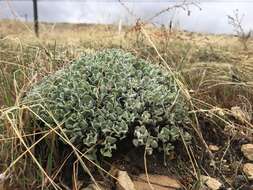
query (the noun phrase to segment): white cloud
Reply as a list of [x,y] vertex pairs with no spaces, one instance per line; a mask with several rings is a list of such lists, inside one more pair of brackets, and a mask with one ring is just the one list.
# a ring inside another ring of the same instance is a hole
[[[253,3],[246,3],[244,2],[238,3],[238,0],[235,2],[223,2],[226,0],[216,0],[213,3],[202,0],[201,6],[202,10],[201,11],[193,7],[191,16],[187,16],[186,12],[180,11],[173,11],[169,13],[166,13],[155,19],[154,22],[168,24],[170,19],[173,18],[178,22],[182,28],[193,31],[220,33],[230,33],[234,30],[228,23],[227,15],[233,13],[233,10],[238,9],[241,14],[245,14],[244,23],[243,23],[246,29],[253,28]],[[134,21],[125,8],[121,6],[118,2],[92,1],[77,2],[65,1],[60,2],[58,1],[39,1],[38,5],[39,9],[39,19],[43,21],[56,22],[72,22],[79,23],[77,22],[94,23],[113,23],[117,22],[121,19],[126,23],[131,23]],[[129,8],[133,12],[139,17],[146,19],[168,6],[168,4],[161,0],[157,4],[157,2],[147,0],[138,2],[130,1],[125,3]],[[26,14],[29,20],[32,20],[33,14],[32,3],[24,1],[20,2],[14,1],[10,2],[11,6],[22,18]],[[0,1],[0,18],[14,18],[5,1]]]

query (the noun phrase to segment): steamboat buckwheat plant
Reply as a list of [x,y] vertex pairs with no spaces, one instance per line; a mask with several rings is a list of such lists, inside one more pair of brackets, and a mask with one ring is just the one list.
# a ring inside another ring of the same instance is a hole
[[[183,97],[180,90],[173,77],[169,74],[164,72],[159,68],[141,59],[137,58],[131,54],[116,49],[108,50],[92,55],[87,55],[74,62],[69,66],[44,79],[30,90],[22,102],[31,106],[34,112],[40,116],[43,120],[54,127],[57,123],[63,123],[63,130],[71,142],[84,150],[94,146],[93,153],[98,152],[102,155],[107,157],[111,157],[113,152],[117,147],[117,143],[125,138],[129,138],[136,147],[145,146],[148,154],[152,154],[154,149],[161,151],[168,155],[174,148],[174,143],[183,139],[187,142],[191,142],[191,135],[185,130],[184,126],[189,121],[186,101]],[[40,127],[46,127],[45,124]]]

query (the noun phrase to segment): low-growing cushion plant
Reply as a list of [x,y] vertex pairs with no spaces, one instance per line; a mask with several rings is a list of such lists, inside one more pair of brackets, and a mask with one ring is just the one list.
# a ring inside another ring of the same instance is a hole
[[132,143],[136,146],[145,146],[148,154],[152,154],[153,150],[157,149],[168,154],[174,149],[173,143],[184,138],[187,143],[192,138],[184,128],[184,124],[188,122],[187,105],[173,77],[169,74],[164,72],[159,68],[142,59],[139,59],[131,54],[116,49],[112,49],[97,53],[93,55],[87,55],[74,62],[69,66],[44,79],[30,90],[24,100],[27,105],[33,104],[32,108],[34,112],[40,116],[44,121],[53,126],[58,122],[63,122],[62,128],[64,132],[73,144],[87,149],[93,146],[95,151],[100,152],[103,156],[110,157],[118,142],[125,138],[131,138]]

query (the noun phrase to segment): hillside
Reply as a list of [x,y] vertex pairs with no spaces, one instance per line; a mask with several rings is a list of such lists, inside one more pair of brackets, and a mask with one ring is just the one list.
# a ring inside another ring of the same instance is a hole
[[[152,175],[157,174],[165,176],[172,176],[179,181],[183,189],[204,189],[203,183],[203,176],[210,176],[217,179],[225,189],[252,189],[252,173],[245,172],[245,168],[251,161],[241,146],[253,143],[252,132],[253,72],[253,41],[251,37],[247,42],[247,50],[243,45],[239,37],[228,35],[218,35],[195,33],[174,29],[170,31],[163,27],[157,28],[149,24],[139,23],[132,27],[123,25],[121,32],[117,26],[110,25],[72,24],[59,24],[41,23],[40,28],[40,35],[37,39],[33,33],[32,24],[6,20],[2,20],[0,24],[0,139],[1,146],[0,153],[0,173],[11,175],[8,180],[9,186],[25,189],[67,189],[66,185],[71,189],[80,189],[95,181],[108,185],[111,189],[115,188],[115,171],[126,170],[131,178],[144,173]],[[106,49],[123,49],[124,50],[157,66],[164,72],[173,76],[188,102],[190,108],[189,113],[191,121],[188,129],[193,137],[193,142],[189,145],[182,146],[167,158],[167,164],[165,168],[163,154],[147,156],[143,149],[134,149],[128,145],[130,141],[122,142],[122,147],[115,151],[111,159],[99,158],[98,163],[91,160],[71,146],[66,147],[55,139],[60,135],[52,129],[44,130],[39,129],[40,122],[35,125],[29,115],[29,107],[22,107],[22,100],[35,83],[40,83],[44,77],[50,76],[62,68],[67,68],[71,63],[85,55],[93,55]],[[249,147],[249,155],[252,155],[252,151]],[[67,179],[69,174],[73,180]]]

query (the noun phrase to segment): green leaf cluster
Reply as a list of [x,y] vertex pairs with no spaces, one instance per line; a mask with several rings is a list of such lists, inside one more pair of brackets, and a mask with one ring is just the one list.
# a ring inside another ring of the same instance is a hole
[[190,141],[191,137],[182,126],[188,121],[187,106],[177,84],[172,76],[164,72],[159,68],[142,59],[139,59],[131,54],[116,49],[112,49],[83,57],[69,66],[44,79],[39,84],[35,84],[24,99],[24,103],[33,105],[33,109],[43,120],[51,125],[62,122],[64,132],[73,144],[88,148],[94,146],[96,151],[98,151],[104,156],[111,157],[113,152],[117,147],[117,142],[125,138],[132,138],[132,141],[135,146],[145,146],[150,154],[156,149],[164,151],[167,155],[174,148],[173,143],[184,137],[187,142]]

